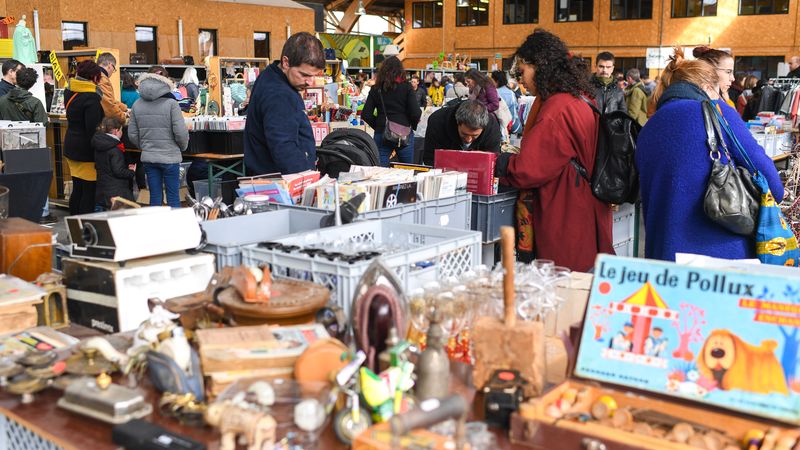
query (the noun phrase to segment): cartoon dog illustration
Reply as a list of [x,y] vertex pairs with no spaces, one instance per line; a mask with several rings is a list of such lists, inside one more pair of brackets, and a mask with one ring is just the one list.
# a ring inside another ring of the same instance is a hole
[[761,394],[778,393],[788,395],[788,389],[785,379],[784,371],[774,352],[778,344],[773,340],[765,340],[757,347],[747,343],[728,330],[718,329],[711,332],[705,342],[698,358],[697,365],[699,371],[706,378],[715,380],[719,388],[725,390],[737,389]]

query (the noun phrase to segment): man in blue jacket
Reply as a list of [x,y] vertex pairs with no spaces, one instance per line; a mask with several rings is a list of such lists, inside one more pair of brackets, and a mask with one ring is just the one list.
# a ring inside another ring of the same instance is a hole
[[252,90],[244,135],[244,158],[248,173],[254,175],[273,173],[289,174],[316,168],[316,148],[312,130],[300,92],[313,84],[314,77],[319,76],[325,67],[324,51],[321,42],[311,34],[305,32],[292,35],[283,46],[280,60],[273,62],[257,79]]

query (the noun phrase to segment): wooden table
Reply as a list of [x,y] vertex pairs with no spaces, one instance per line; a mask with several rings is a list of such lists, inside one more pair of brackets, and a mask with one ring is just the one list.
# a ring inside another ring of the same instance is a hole
[[[206,162],[208,167],[208,179],[209,196],[213,191],[213,186],[217,181],[221,181],[223,176],[228,172],[238,177],[242,177],[246,176],[246,169],[244,159],[244,154],[228,154],[206,153],[194,154],[182,153],[183,161],[192,161],[196,160]],[[126,152],[141,153],[141,149],[126,149]]]
[[[52,446],[45,445],[33,447],[39,449],[47,449],[59,447],[65,450],[114,450],[118,448],[111,440],[111,425],[61,409],[56,404],[62,393],[56,389],[51,388],[36,394],[34,402],[26,405],[21,403],[19,397],[0,391],[0,411],[6,430],[13,428],[17,437],[21,433],[27,433],[28,439],[33,438],[37,435],[49,442]],[[189,437],[205,444],[209,450],[219,449],[219,432],[209,427],[197,428],[184,426],[172,419],[162,416],[157,410],[158,395],[146,377],[140,386],[145,393],[145,399],[153,405],[155,411],[145,419],[176,433]],[[464,364],[456,363],[451,369],[451,390],[464,396],[471,405],[480,405],[480,399],[475,402],[475,390],[464,383],[471,378],[470,368]],[[336,439],[329,421],[317,447],[322,450],[336,450],[348,448]],[[496,431],[498,449],[523,449],[509,443],[506,432]],[[21,447],[12,440],[8,449],[13,450],[30,450]],[[7,438],[0,434],[0,450],[4,450],[3,445]],[[475,410],[471,417],[482,417],[482,412]],[[12,420],[26,429],[21,430],[13,425]]]

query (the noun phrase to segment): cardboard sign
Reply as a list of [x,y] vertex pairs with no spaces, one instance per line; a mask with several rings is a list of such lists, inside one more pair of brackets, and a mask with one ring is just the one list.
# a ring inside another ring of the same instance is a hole
[[792,271],[790,276],[759,272],[758,265],[748,269],[711,269],[636,259],[601,256],[597,261],[575,371],[576,376],[658,393],[794,424],[800,423],[800,272]]

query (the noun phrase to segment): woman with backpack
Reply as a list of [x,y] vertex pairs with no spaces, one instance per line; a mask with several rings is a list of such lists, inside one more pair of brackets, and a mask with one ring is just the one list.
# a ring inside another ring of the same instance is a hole
[[413,130],[421,118],[421,110],[411,85],[407,82],[403,65],[397,57],[393,56],[383,61],[377,73],[376,84],[370,91],[362,111],[362,119],[375,130],[374,139],[379,151],[380,162],[382,166],[388,167],[392,153],[396,153],[399,161],[403,163],[414,163],[414,135]]
[[497,159],[496,174],[505,183],[520,189],[520,197],[517,204],[517,237],[518,259],[526,262],[533,258],[547,259],[576,271],[586,271],[592,268],[598,253],[612,253],[612,213],[609,204],[601,201],[594,196],[590,185],[578,172],[578,164],[585,168],[591,179],[595,161],[599,128],[599,118],[583,98],[591,96],[593,89],[586,74],[588,70],[582,60],[572,57],[565,43],[555,35],[537,28],[516,51],[517,78],[536,99],[525,125],[519,154],[502,153]]
[[199,82],[196,68],[192,67],[189,67],[185,69],[182,79],[178,82],[178,87],[183,99],[189,98],[195,100],[199,94]]
[[[774,164],[755,140],[735,110],[727,105],[721,97],[719,77],[726,76],[713,65],[701,59],[685,60],[682,49],[678,48],[662,73],[661,81],[654,92],[651,102],[656,103],[656,110],[638,136],[635,158],[639,172],[641,199],[646,230],[645,241],[645,258],[674,261],[676,253],[691,253],[727,259],[755,258],[755,236],[743,236],[729,231],[706,216],[704,200],[713,163],[710,151],[702,107],[703,102],[711,102],[719,111],[759,172],[767,179],[771,191],[778,203],[782,200],[784,190]],[[725,144],[738,167],[744,165],[726,132]],[[720,161],[726,163],[728,158],[720,154]],[[721,137],[715,133],[717,140]]]

